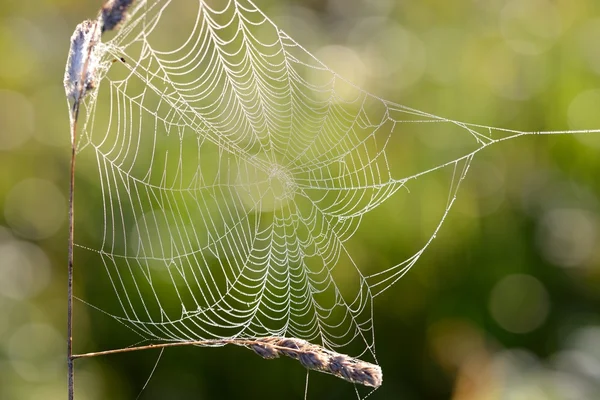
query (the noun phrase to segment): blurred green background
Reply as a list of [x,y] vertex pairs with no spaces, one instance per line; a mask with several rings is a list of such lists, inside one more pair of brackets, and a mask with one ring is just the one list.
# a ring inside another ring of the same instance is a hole
[[[413,270],[374,302],[377,355],[384,373],[384,384],[370,399],[600,399],[600,158],[600,134],[525,137],[497,145],[477,155],[454,207],[439,234]],[[260,1],[256,4],[295,39],[341,75],[383,98],[440,116],[468,122],[520,130],[600,129],[600,4],[595,0],[394,1],[390,0]],[[95,15],[100,3],[66,0],[29,2],[9,0],[0,5],[0,217],[0,399],[66,399],[66,365],[65,360],[67,209],[69,146],[68,115],[62,82],[70,35],[78,22]],[[218,399],[303,398],[305,371],[292,360],[265,361],[239,348],[199,349],[182,348],[165,351],[141,399]],[[76,399],[136,399],[152,370],[159,353],[151,351],[77,361]],[[394,204],[386,203],[382,216],[358,231],[352,243],[375,271],[403,261],[398,239],[409,241],[421,232],[419,218],[406,219],[407,212],[394,212]],[[134,343],[135,336],[99,313],[77,302],[75,347],[77,352],[102,350]],[[355,396],[353,386],[329,376],[311,373],[308,398],[346,399]],[[76,295],[93,292],[91,274],[76,282]],[[76,264],[78,277],[102,268]],[[81,220],[77,229],[82,234],[100,229]],[[417,213],[427,219],[427,202],[423,202]],[[343,46],[345,58],[333,51],[332,46]]]

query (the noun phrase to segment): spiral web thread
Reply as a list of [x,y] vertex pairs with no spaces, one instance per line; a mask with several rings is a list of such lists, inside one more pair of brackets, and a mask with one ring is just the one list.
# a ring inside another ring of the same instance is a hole
[[[101,233],[76,240],[79,248],[106,268],[107,283],[113,288],[116,302],[97,306],[147,340],[176,341],[233,338],[287,337],[302,338],[330,349],[349,348],[359,356],[375,357],[372,300],[399,280],[416,262],[435,237],[454,202],[459,185],[465,177],[476,152],[494,143],[528,133],[460,123],[389,102],[358,88],[325,66],[287,35],[249,1],[174,2],[161,0],[136,2],[127,21],[113,38],[102,45],[97,89],[84,100],[84,127],[77,143],[79,167],[98,179],[102,211],[98,221]],[[447,186],[447,198],[427,241],[407,259],[380,271],[361,272],[348,243],[366,215],[384,202],[410,194],[411,185],[434,174]],[[439,131],[461,145],[442,157],[423,155],[420,170],[411,170],[396,154],[404,136]]]

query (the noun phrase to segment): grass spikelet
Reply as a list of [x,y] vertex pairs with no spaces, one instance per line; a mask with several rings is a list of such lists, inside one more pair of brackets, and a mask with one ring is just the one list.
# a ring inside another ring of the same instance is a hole
[[282,355],[298,360],[305,368],[330,374],[350,382],[377,388],[382,384],[382,373],[381,368],[377,365],[353,358],[346,355],[328,350],[320,346],[312,344],[302,339],[273,337],[255,339],[248,345],[254,352],[264,358],[269,359],[277,358]]
[[250,348],[257,354],[262,357],[266,359],[270,359],[277,358],[279,357],[279,353],[277,351],[273,346],[267,345],[261,343],[257,343],[250,346]]

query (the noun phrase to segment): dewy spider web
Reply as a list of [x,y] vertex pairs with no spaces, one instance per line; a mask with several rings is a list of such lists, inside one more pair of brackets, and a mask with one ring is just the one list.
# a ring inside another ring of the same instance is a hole
[[[453,204],[459,186],[477,152],[493,143],[529,133],[466,124],[438,117],[383,100],[353,85],[325,66],[280,29],[250,1],[174,2],[158,0],[135,2],[130,17],[110,41],[98,45],[101,56],[96,89],[83,101],[83,128],[77,144],[80,169],[95,171],[102,193],[101,236],[77,240],[77,247],[102,263],[117,300],[114,311],[101,303],[98,307],[148,340],[173,341],[277,336],[302,338],[332,349],[346,348],[375,359],[372,301],[411,269],[432,241]],[[426,241],[407,259],[382,271],[362,272],[347,244],[367,214],[385,202],[404,198],[419,181],[433,176],[447,186],[447,197]],[[451,135],[452,149],[419,155],[418,169],[398,155],[404,141],[416,135]]]

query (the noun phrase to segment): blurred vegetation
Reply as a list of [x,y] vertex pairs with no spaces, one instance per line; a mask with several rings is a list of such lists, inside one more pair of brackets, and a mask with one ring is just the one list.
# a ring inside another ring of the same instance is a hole
[[[600,156],[600,134],[529,136],[503,143],[479,153],[458,195],[456,204],[434,242],[415,267],[374,303],[377,356],[384,373],[384,383],[371,399],[600,399]],[[394,1],[390,0],[257,0],[258,6],[297,41],[340,74],[381,97],[420,110],[456,120],[524,131],[600,129],[600,3],[595,0]],[[96,14],[99,4],[71,0],[7,1],[0,3],[0,168],[0,305],[0,399],[66,399],[65,331],[66,313],[66,207],[69,153],[68,116],[62,81],[69,39],[77,23]],[[265,361],[240,348],[182,348],[165,351],[141,399],[304,398],[305,371],[292,360]],[[377,271],[404,260],[407,251],[425,236],[433,199],[448,193],[440,189],[415,198],[408,211],[389,201],[368,216],[351,242],[361,266]],[[151,351],[77,361],[76,399],[134,399],[145,384],[159,354]],[[77,302],[75,347],[78,353],[131,345],[137,338],[103,314]],[[308,398],[346,399],[355,396],[353,386],[332,377],[311,373]],[[93,286],[102,267],[76,263],[76,294],[93,299],[114,296]],[[77,230],[82,236],[98,233],[92,216],[79,219]],[[331,51],[332,46],[343,46],[347,58]]]

